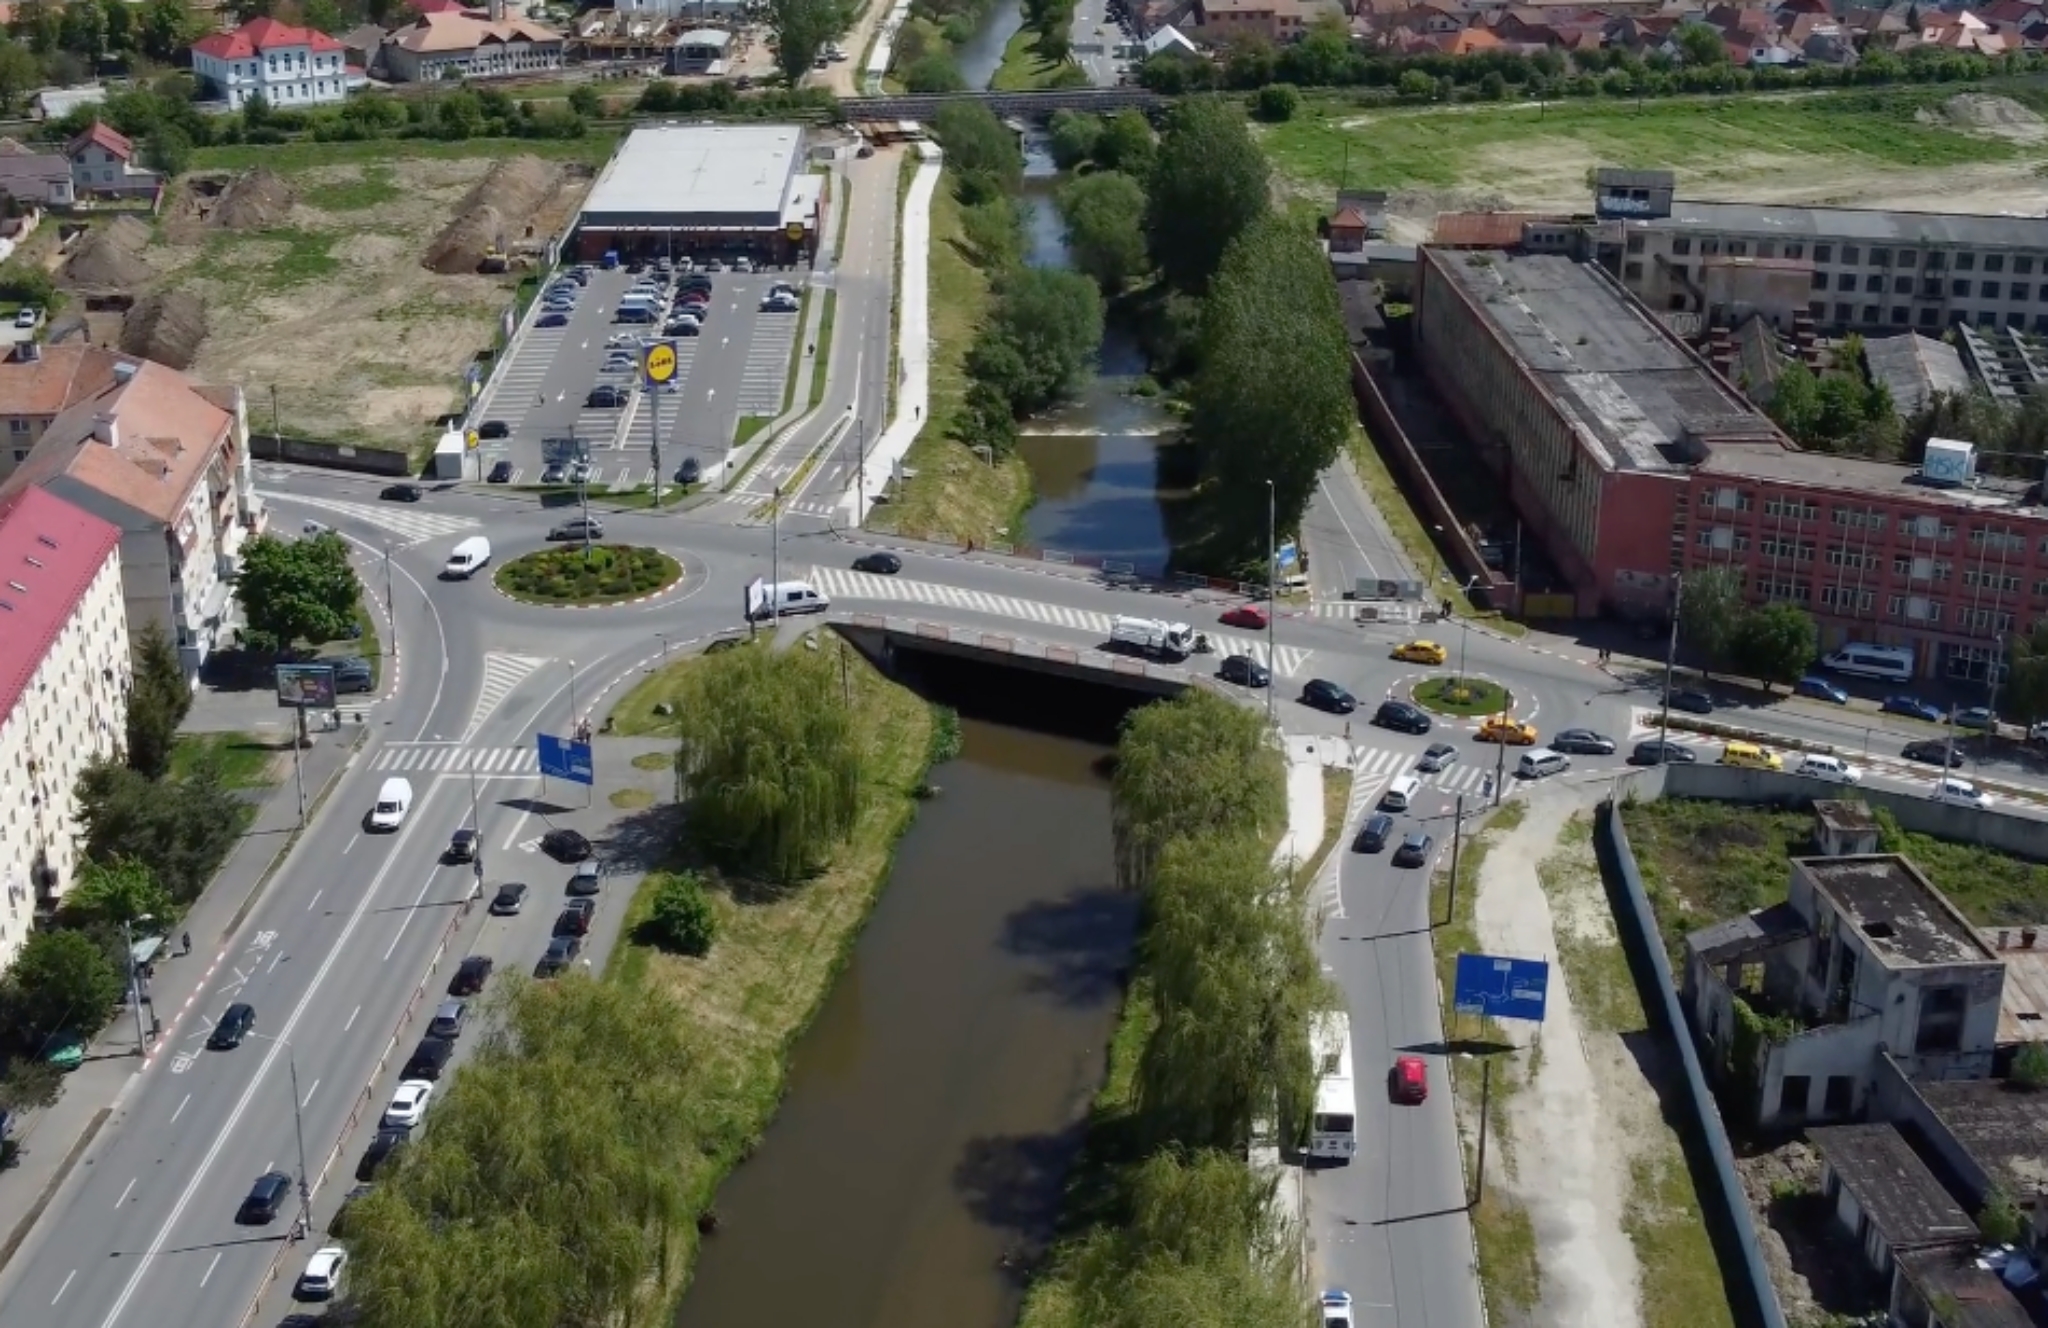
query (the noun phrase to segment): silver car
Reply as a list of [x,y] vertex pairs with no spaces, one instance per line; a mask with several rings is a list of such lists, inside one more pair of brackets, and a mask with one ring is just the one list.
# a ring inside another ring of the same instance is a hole
[[1429,746],[1418,760],[1416,769],[1426,773],[1441,772],[1459,759],[1459,750],[1451,744],[1439,742]]

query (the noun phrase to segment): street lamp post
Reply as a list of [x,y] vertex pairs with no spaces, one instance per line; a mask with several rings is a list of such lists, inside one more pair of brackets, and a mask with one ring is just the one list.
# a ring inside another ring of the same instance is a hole
[[385,540],[384,548],[383,571],[387,624],[391,637],[389,644],[389,651],[394,662],[398,659],[399,651],[398,634],[395,623],[395,610],[392,587],[391,564],[392,546],[390,540]]
[[1277,670],[1277,657],[1275,635],[1278,612],[1276,575],[1277,557],[1276,532],[1276,492],[1273,480],[1269,477],[1265,482],[1268,490],[1268,552],[1267,567],[1268,595],[1267,618],[1268,652],[1267,666],[1269,674],[1266,696],[1266,719],[1270,728],[1275,722],[1274,708],[1277,683],[1272,679]]
[[1659,762],[1663,763],[1668,753],[1668,726],[1683,593],[1683,575],[1675,578],[1670,630],[1668,639],[1663,681],[1663,691],[1659,725]]
[[781,488],[779,483],[774,486],[771,504],[771,576],[768,590],[771,612],[771,630],[779,629],[779,594],[777,588],[779,584],[779,519]]
[[[1470,617],[1460,617],[1461,635],[1458,670],[1457,671],[1458,682],[1462,687],[1466,676],[1466,661],[1469,636]],[[1467,597],[1480,578],[1476,575],[1469,579],[1460,593]]]
[[283,1047],[287,1054],[292,1098],[298,1165],[298,1189],[301,1207],[297,1231],[302,1235],[311,1232],[310,1181],[303,1127],[303,1103],[296,1066],[295,1049],[289,1039],[250,1031],[250,1036],[273,1042]]
[[477,772],[476,768],[478,753],[473,753],[468,763],[469,788],[471,807],[471,829],[474,836],[472,847],[473,876],[476,884],[473,893],[480,893],[485,872],[483,840],[481,832],[480,809]]

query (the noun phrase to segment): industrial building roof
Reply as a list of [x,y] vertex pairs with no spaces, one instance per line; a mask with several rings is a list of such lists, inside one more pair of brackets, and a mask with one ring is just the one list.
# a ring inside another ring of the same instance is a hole
[[1985,1176],[1988,1184],[2005,1189],[2022,1207],[2033,1208],[2048,1185],[2048,1113],[2044,1113],[2042,1094],[2008,1079],[1983,1080],[1916,1080],[1911,1087]]
[[1975,1223],[1891,1123],[1871,1123],[1809,1128],[1808,1138],[1894,1250],[1948,1244],[1973,1244],[1979,1236]]
[[583,207],[582,224],[588,227],[670,225],[774,228],[781,223],[783,202],[799,159],[803,129],[793,125],[660,125],[635,128],[602,172]]
[[1628,224],[1817,241],[2048,250],[2048,219],[2002,216],[1674,200],[1669,217]]
[[1856,928],[1872,950],[1893,966],[1942,965],[1996,963],[1999,959],[1977,932],[1909,860],[1893,853],[1836,857],[1794,858],[1792,867],[1809,878],[1817,890],[1834,903],[1841,917]]
[[1921,504],[1980,511],[2000,511],[2020,515],[2039,515],[2032,500],[2035,490],[2028,482],[1980,474],[1967,485],[1949,486],[1926,481],[1917,467],[1837,454],[1782,449],[1733,447],[1716,450],[1697,467],[1702,476],[1722,475],[1782,486],[1803,486],[1836,493],[1862,493]]

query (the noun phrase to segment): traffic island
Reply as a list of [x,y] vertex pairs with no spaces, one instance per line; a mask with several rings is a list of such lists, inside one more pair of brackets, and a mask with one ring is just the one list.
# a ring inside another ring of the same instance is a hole
[[683,578],[683,568],[674,557],[653,548],[620,545],[568,546],[538,550],[500,565],[494,576],[494,585],[503,594],[521,602],[560,607],[587,607],[625,603],[650,598],[668,590]]
[[1489,679],[1474,677],[1437,676],[1423,680],[1412,688],[1411,697],[1416,704],[1435,713],[1467,718],[1511,712],[1513,703],[1512,694],[1503,686]]

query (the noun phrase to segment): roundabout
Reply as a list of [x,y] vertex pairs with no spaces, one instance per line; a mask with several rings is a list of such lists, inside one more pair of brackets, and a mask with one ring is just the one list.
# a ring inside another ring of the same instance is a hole
[[1468,676],[1462,678],[1440,675],[1424,679],[1411,687],[1410,694],[1414,703],[1436,714],[1467,718],[1506,713],[1513,708],[1513,695],[1504,686],[1487,678]]
[[648,599],[669,591],[684,578],[683,566],[674,556],[645,546],[592,544],[544,548],[514,558],[496,567],[492,584],[502,594],[519,602],[549,607],[592,607],[618,605]]

